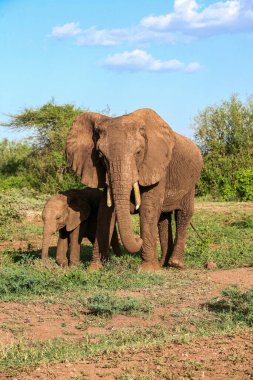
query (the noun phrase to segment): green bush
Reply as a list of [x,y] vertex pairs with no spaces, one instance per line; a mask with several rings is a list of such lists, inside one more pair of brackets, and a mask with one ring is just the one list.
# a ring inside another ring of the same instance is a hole
[[29,180],[29,178],[22,175],[18,175],[14,176],[6,176],[4,177],[0,176],[0,190],[6,190],[16,188],[18,189],[29,188],[31,187],[31,183]]
[[239,199],[243,201],[253,201],[253,167],[249,167],[251,168],[242,169],[237,171],[236,174],[236,189]]
[[202,196],[211,195],[213,199],[230,201],[233,200],[251,200],[253,188],[252,170],[253,154],[253,98],[251,97],[244,104],[239,100],[237,96],[233,96],[227,101],[222,101],[220,105],[208,106],[196,116],[194,128],[195,130],[194,138],[202,153],[204,161],[204,165],[196,194]]

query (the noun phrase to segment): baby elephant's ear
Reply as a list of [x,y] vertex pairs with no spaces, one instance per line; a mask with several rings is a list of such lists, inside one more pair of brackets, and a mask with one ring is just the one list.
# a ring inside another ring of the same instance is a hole
[[82,222],[88,218],[90,214],[91,209],[87,202],[72,202],[69,204],[68,211],[68,216],[66,225],[66,229],[67,231],[71,231],[78,227],[80,224]]

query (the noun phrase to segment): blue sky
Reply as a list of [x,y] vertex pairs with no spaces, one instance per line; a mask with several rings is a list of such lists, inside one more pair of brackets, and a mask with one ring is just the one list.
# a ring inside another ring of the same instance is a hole
[[[155,110],[177,131],[188,136],[192,135],[191,124],[198,111],[211,104],[217,103],[236,92],[243,101],[253,93],[253,0],[228,0],[224,1],[190,0],[130,0],[126,1],[112,0],[0,0],[0,121],[6,120],[5,114],[19,112],[25,107],[42,105],[53,97],[57,104],[70,103],[96,111],[102,111],[108,104],[113,114],[117,115],[147,106]],[[1,128],[0,137],[19,138],[24,136]]]

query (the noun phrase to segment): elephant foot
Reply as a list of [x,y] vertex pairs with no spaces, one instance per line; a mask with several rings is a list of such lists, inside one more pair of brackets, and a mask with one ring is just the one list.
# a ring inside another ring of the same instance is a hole
[[140,266],[138,272],[150,272],[161,271],[162,269],[158,262],[148,262],[144,261]]
[[91,272],[103,269],[103,266],[101,262],[99,262],[95,261],[97,262],[91,262],[88,268],[87,267],[87,272]]
[[119,250],[114,250],[114,252],[116,256],[117,257],[121,257],[122,256],[122,252],[120,248]]
[[79,261],[75,262],[70,261],[69,266],[74,267],[79,265]]
[[63,261],[56,260],[57,264],[62,267],[63,267],[63,268],[68,266],[68,261],[67,260]]
[[169,266],[179,269],[184,269],[184,265],[182,260],[170,258],[170,259],[168,263]]

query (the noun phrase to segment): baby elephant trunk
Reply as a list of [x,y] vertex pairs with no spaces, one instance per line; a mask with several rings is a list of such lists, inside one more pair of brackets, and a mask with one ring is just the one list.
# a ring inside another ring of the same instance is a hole
[[48,253],[50,242],[51,237],[54,231],[51,231],[51,229],[47,227],[44,227],[43,236],[42,247],[42,251],[41,256],[42,260],[47,260],[48,258]]

